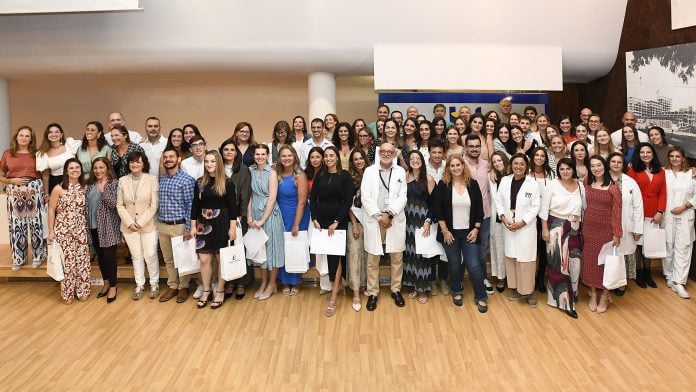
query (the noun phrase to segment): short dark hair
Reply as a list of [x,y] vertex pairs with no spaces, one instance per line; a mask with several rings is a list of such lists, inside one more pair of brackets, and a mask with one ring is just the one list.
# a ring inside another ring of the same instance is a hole
[[433,138],[431,137],[428,142],[428,151],[430,151],[434,148],[442,148],[444,152],[444,142],[442,139],[438,138]]
[[[144,152],[140,151],[133,151],[128,155],[127,160],[128,164],[129,164],[138,160],[139,159],[141,159],[143,164],[143,172],[147,173],[150,169],[150,164],[146,154]],[[130,168],[129,171],[130,173]]]
[[576,179],[578,178],[575,166],[573,162],[570,158],[566,157],[562,157],[557,163],[556,170],[556,174],[557,178],[560,178],[560,167],[563,163],[564,164],[568,166],[572,169],[572,174],[571,178]]
[[160,119],[154,116],[151,116],[147,118],[146,121],[146,122],[150,120],[158,120],[156,121],[160,122]]
[[202,141],[205,143],[206,143],[205,139],[201,136],[199,135],[195,135],[190,139],[189,144],[189,148],[190,146],[190,145],[198,141]]
[[310,125],[316,122],[322,123],[321,124],[323,128],[325,125],[324,120],[320,118],[315,118],[311,120]]
[[475,140],[480,141],[480,140],[479,136],[475,135],[471,133],[470,133],[466,135],[465,140],[465,145],[468,145],[468,141],[472,141]]
[[172,151],[177,155],[175,156],[179,157],[180,156],[179,152],[173,146],[169,145],[167,145],[164,150],[163,149],[162,156],[165,152]]

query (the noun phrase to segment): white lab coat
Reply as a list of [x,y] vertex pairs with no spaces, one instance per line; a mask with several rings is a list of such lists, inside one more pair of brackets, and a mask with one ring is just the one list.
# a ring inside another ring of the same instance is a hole
[[[517,196],[514,218],[514,222],[519,222],[524,221],[526,225],[515,232],[509,230],[504,227],[504,232],[505,256],[514,259],[519,262],[529,262],[536,261],[537,255],[537,239],[536,218],[539,212],[541,203],[540,190],[539,184],[533,179],[527,176]],[[495,195],[496,211],[499,217],[505,215],[508,220],[512,220],[511,203],[510,194],[513,175],[509,175],[503,178]]]
[[[378,194],[382,185],[379,174],[379,161],[365,170],[361,184],[361,197],[364,213],[364,245],[367,252],[374,255],[384,255],[381,238],[380,227],[375,215],[383,211],[378,206]],[[406,219],[404,210],[407,202],[407,187],[405,170],[397,165],[392,165],[392,171],[389,183],[388,209],[394,216],[391,227],[386,230],[386,253],[402,252],[405,248]]]
[[637,243],[634,238],[633,234],[643,234],[644,211],[642,197],[640,189],[637,183],[628,175],[622,173],[621,178],[622,212],[622,225],[623,237],[621,238],[620,249],[621,253],[627,255],[631,254],[635,252]]

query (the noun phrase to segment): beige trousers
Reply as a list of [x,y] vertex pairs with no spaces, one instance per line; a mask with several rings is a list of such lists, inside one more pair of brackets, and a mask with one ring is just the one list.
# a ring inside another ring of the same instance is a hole
[[157,229],[159,240],[160,248],[162,252],[168,276],[167,279],[167,286],[173,289],[179,289],[188,288],[190,279],[189,275],[179,276],[178,272],[174,265],[172,247],[170,238],[183,235],[184,231],[184,224],[174,225],[169,225],[158,223]]
[[[367,252],[367,294],[377,296],[379,291],[379,264],[381,256],[379,255],[374,255]],[[393,293],[401,291],[401,286],[403,271],[403,252],[395,252],[393,253],[389,253],[391,264],[391,292]],[[385,241],[386,229],[380,227],[382,243]]]
[[505,261],[507,276],[507,284],[509,289],[516,289],[520,295],[528,295],[533,293],[535,288],[536,261],[526,262],[519,262],[515,259],[505,257]]

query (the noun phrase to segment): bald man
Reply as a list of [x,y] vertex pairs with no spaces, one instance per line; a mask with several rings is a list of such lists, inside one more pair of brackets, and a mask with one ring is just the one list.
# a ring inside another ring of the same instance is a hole
[[[612,144],[617,147],[621,145],[622,138],[623,132],[623,127],[630,126],[635,127],[637,120],[634,112],[625,112],[621,119],[623,126],[622,128],[612,132],[611,136]],[[639,142],[649,142],[648,134],[642,131],[638,131]]]

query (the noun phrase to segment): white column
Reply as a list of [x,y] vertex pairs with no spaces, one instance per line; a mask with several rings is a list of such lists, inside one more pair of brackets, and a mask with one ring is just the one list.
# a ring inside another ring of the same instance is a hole
[[331,113],[336,113],[336,89],[335,74],[324,72],[313,72],[308,75],[308,97],[309,113],[308,124],[312,119],[317,117],[323,119],[326,114]]
[[10,120],[10,108],[9,85],[7,79],[0,77],[0,154],[8,148],[12,132]]

